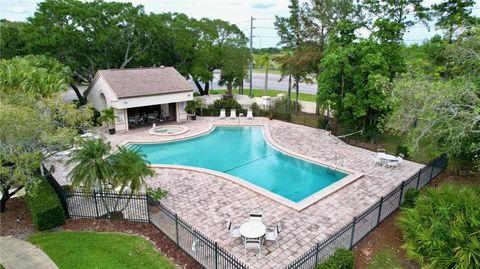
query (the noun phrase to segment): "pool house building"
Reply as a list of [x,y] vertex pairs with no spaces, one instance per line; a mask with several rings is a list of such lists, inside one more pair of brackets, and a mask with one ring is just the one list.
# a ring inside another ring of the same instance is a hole
[[187,115],[185,111],[186,102],[193,99],[193,89],[190,83],[173,67],[160,67],[156,68],[120,69],[99,70],[94,79],[93,84],[87,97],[88,102],[90,103],[99,111],[112,107],[116,116],[115,123],[115,129],[118,131],[126,131],[135,127],[171,121],[181,122],[187,120]]

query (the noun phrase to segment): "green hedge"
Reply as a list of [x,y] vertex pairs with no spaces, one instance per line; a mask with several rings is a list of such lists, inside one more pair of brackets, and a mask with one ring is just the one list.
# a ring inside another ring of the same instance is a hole
[[44,180],[39,180],[41,181],[36,182],[31,191],[26,196],[27,203],[31,213],[32,221],[35,226],[37,230],[44,230],[55,227],[61,225],[65,223],[65,217],[64,213],[63,208],[59,199],[53,188],[50,186],[48,182]]
[[354,252],[346,249],[340,248],[341,249],[337,249],[333,255],[329,257],[326,261],[322,263],[317,265],[316,269],[353,269],[355,265],[355,257]]

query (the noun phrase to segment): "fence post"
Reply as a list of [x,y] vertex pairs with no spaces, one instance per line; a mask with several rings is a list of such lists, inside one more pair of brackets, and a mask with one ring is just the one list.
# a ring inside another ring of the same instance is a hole
[[150,214],[149,206],[148,201],[148,197],[149,196],[145,195],[146,210],[147,210],[148,221],[149,223],[151,219]]
[[306,112],[302,113],[304,114],[304,124],[302,125],[306,125]]
[[218,267],[218,244],[216,241],[214,246],[215,248],[215,269],[219,268]]
[[432,179],[433,175],[434,167],[432,162],[432,166],[429,167],[431,167],[431,171],[429,181],[428,182],[430,183]]
[[383,202],[384,197],[382,196],[379,203],[380,203],[379,205],[379,209],[377,222],[377,226],[378,226],[381,220],[381,214]]
[[179,246],[179,240],[178,225],[178,216],[179,215],[175,214],[175,224],[176,238],[176,242],[178,248]]
[[420,169],[418,173],[417,181],[416,186],[417,191],[419,188],[419,184],[422,171],[422,169]]
[[402,200],[402,198],[404,186],[405,181],[402,181],[401,185],[400,194],[398,206],[400,207]]
[[94,201],[96,210],[96,216],[97,218],[101,217],[99,215],[99,213],[97,201],[96,195],[97,197],[95,190],[93,190]]
[[348,249],[352,249],[353,245],[354,237],[355,225],[356,221],[356,217],[355,216],[353,220],[352,231],[350,243],[350,248]]
[[319,249],[319,243],[316,244],[315,257],[315,267],[318,263],[318,259]]

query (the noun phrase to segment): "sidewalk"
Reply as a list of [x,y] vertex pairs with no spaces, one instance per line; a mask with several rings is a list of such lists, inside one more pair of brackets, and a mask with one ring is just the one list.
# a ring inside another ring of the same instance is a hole
[[4,266],[7,269],[59,269],[55,264],[42,250],[30,243],[13,237],[0,237],[0,264]]

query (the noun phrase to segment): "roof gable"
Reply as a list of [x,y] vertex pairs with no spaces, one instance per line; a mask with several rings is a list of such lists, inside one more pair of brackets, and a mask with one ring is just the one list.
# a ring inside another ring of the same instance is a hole
[[98,70],[100,74],[118,97],[119,98],[124,98],[174,93],[178,92],[193,91],[192,85],[173,67],[162,67],[158,68],[121,69]]

